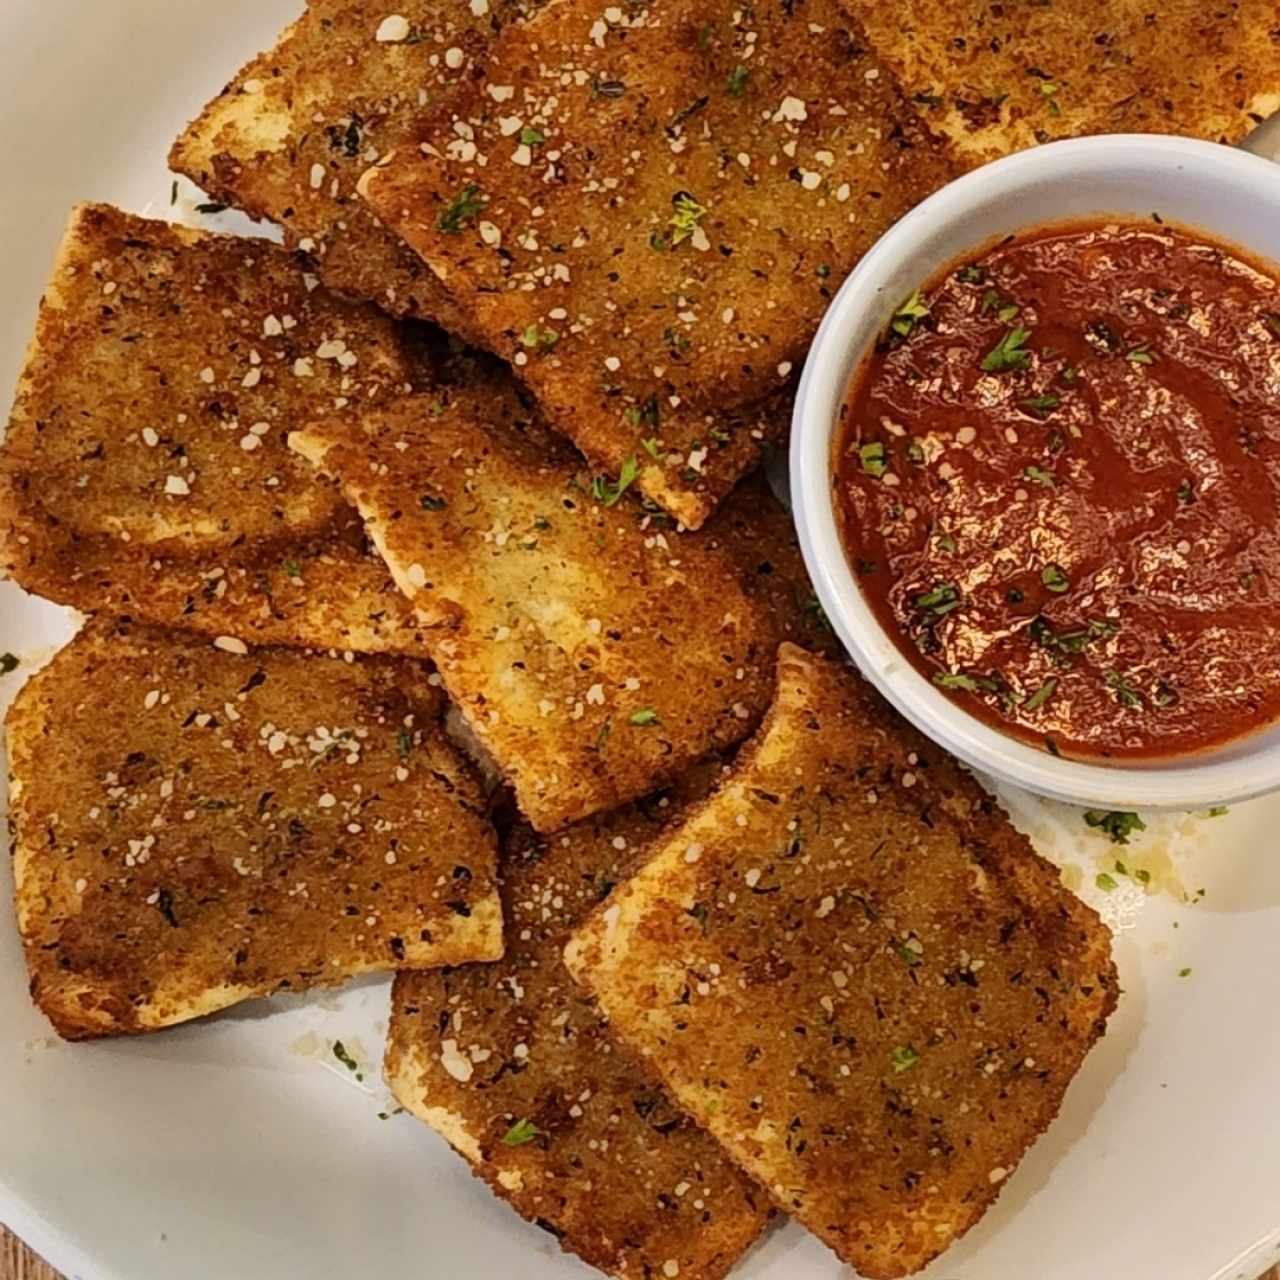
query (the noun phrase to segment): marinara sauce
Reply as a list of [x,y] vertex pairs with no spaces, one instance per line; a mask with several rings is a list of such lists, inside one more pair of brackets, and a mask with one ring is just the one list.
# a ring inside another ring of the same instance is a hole
[[1055,752],[1081,757],[1153,757],[1195,752],[1250,732],[1280,715],[1280,290],[1274,276],[1231,249],[1159,222],[1056,227],[1013,238],[933,281],[907,300],[846,392],[834,481],[847,553],[871,607],[913,665],[986,721]]

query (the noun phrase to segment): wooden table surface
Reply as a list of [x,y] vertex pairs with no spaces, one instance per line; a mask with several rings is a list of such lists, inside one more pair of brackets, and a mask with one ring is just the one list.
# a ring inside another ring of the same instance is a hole
[[[34,1254],[27,1250],[9,1233],[0,1226],[0,1280],[62,1280],[62,1277]],[[1280,1280],[1280,1265],[1266,1273],[1260,1280]]]

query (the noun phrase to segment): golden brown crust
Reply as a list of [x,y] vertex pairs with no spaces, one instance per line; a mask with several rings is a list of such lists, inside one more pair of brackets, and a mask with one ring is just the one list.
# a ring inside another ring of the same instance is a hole
[[18,916],[36,1001],[66,1039],[146,1031],[192,1018],[250,997],[337,982],[358,973],[495,958],[503,951],[493,838],[478,781],[442,735],[442,701],[425,664],[378,658],[343,661],[276,649],[241,652],[243,645],[95,621],[28,683],[8,713],[11,824]]
[[1115,1005],[1116,981],[1107,932],[1094,913],[1070,894],[967,774],[898,720],[847,668],[783,646],[778,698],[759,734],[740,757],[718,793],[653,848],[651,861],[578,931],[566,951],[567,966],[596,995],[615,1032],[649,1059],[677,1100],[790,1212],[867,1277],[898,1277],[921,1268],[979,1219],[1029,1145],[1055,1116],[1066,1088]]
[[292,437],[295,447],[333,477],[363,516],[395,579],[420,612],[431,656],[469,725],[512,783],[522,810],[539,830],[550,830],[645,794],[714,748],[747,736],[769,701],[778,632],[765,601],[748,594],[738,562],[710,531],[684,535],[625,496],[610,506],[579,469],[539,446],[537,424],[509,390],[494,386],[447,390],[348,422],[317,425]]
[[841,0],[864,26],[878,54],[891,66],[929,124],[950,139],[961,162],[973,166],[1040,142],[1095,133],[1138,132],[1175,133],[1235,143],[1280,107],[1280,43],[1273,0],[1234,0],[1212,5],[1182,0],[1153,5],[1143,0],[1052,0],[1035,4],[994,3],[990,0],[907,0],[889,5],[874,0]]
[[355,195],[356,182],[369,164],[407,140],[425,98],[434,98],[474,72],[474,62],[497,26],[531,6],[507,0],[470,4],[445,0],[398,0],[393,14],[406,20],[403,39],[378,38],[386,13],[354,0],[313,0],[299,20],[284,31],[276,45],[250,62],[173,145],[170,164],[220,201],[283,225],[289,247],[303,249],[328,287],[347,296],[374,301],[391,313],[435,319],[454,332],[464,323],[433,274]]
[[265,242],[209,235],[126,214],[107,206],[83,206],[74,213],[44,300],[4,444],[3,474],[24,509],[81,536],[105,535],[174,555],[226,549],[240,540],[279,537],[283,531],[312,537],[331,523],[342,506],[287,449],[285,435],[301,423],[352,403],[369,404],[402,394],[413,373],[395,326],[370,308],[348,305],[306,285],[291,256]]
[[675,1274],[697,1280],[720,1280],[761,1230],[769,1214],[768,1196],[734,1168],[715,1143],[671,1105],[652,1071],[617,1042],[562,966],[561,952],[570,928],[626,875],[628,865],[682,803],[705,796],[720,768],[712,763],[685,776],[673,791],[577,825],[558,836],[540,837],[522,826],[509,839],[503,865],[503,904],[509,939],[507,954],[496,964],[401,976],[396,980],[386,1071],[399,1102],[448,1139],[492,1189],[521,1214],[555,1234],[562,1246],[608,1274],[629,1277]]
[[603,11],[586,0],[562,0],[524,23],[507,26],[494,42],[482,78],[441,101],[424,119],[422,148],[401,148],[368,175],[362,189],[377,210],[437,272],[487,347],[511,360],[552,421],[599,467],[615,475],[634,458],[642,491],[692,528],[700,524],[786,420],[769,401],[787,388],[836,286],[887,225],[951,176],[949,165],[835,0],[771,0],[756,7],[688,0]]
[[401,330],[371,309],[347,305],[308,285],[291,256],[265,242],[213,236],[140,218],[105,206],[85,206],[74,213],[47,292],[0,458],[0,536],[5,571],[27,589],[87,611],[104,610],[153,622],[267,642],[421,653],[412,617],[365,543],[354,513],[286,448],[288,429],[351,402],[364,405],[403,391],[419,372]]

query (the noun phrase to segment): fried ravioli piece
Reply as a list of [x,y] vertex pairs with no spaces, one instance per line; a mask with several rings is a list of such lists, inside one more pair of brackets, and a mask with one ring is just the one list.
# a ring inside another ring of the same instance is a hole
[[36,1003],[68,1040],[154,1030],[269,993],[338,983],[358,973],[495,959],[503,953],[494,841],[479,783],[442,734],[443,701],[423,663],[385,658],[327,659],[285,649],[256,650],[156,630],[93,622],[24,687],[9,713],[10,811],[18,919]]
[[639,489],[692,529],[700,525],[786,419],[769,400],[787,386],[839,281],[890,223],[949,177],[951,167],[835,0],[770,0],[751,8],[723,1],[668,0],[603,11],[586,0],[564,0],[523,23],[507,26],[493,43],[484,76],[430,110],[421,148],[401,148],[368,174],[361,188],[380,214],[436,270],[486,346],[513,362],[554,425],[611,476],[637,466]]
[[27,589],[87,611],[102,609],[155,622],[275,642],[345,648],[414,648],[412,617],[392,589],[381,561],[367,552],[352,510],[284,444],[289,428],[350,403],[365,405],[402,393],[417,372],[405,336],[382,315],[308,287],[291,256],[265,242],[207,235],[95,205],[74,213],[45,297],[0,458],[0,544],[5,571]]
[[930,125],[950,139],[960,160],[974,166],[1040,142],[1095,133],[1163,132],[1236,143],[1280,107],[1280,41],[1273,0],[1232,0],[1211,6],[1187,0],[1153,6],[1142,0],[1055,0],[1033,5],[964,0],[958,5],[937,0],[909,0],[889,6],[871,0],[842,0],[864,27],[876,51],[894,70]]
[[305,251],[326,286],[349,296],[373,301],[394,314],[433,318],[455,332],[463,322],[435,277],[356,197],[356,183],[369,164],[410,139],[412,124],[426,102],[474,73],[474,62],[497,26],[531,7],[517,0],[484,0],[471,5],[443,0],[401,0],[392,16],[353,0],[311,0],[304,14],[282,34],[276,46],[251,61],[174,144],[169,163],[216,199],[283,226],[289,247]]
[[679,534],[611,487],[589,482],[568,450],[549,452],[518,398],[501,386],[447,390],[350,421],[318,424],[290,438],[297,450],[338,481],[426,628],[426,644],[449,693],[484,748],[513,786],[521,809],[537,829],[547,831],[645,795],[712,750],[747,737],[772,695],[775,634],[767,609],[746,591],[737,561],[711,537]]
[[717,762],[691,771],[671,791],[541,839],[523,825],[509,839],[503,862],[503,911],[509,923],[507,953],[499,964],[402,975],[396,980],[386,1066],[388,1079],[399,1102],[447,1139],[500,1198],[556,1235],[562,1246],[608,1274],[625,1277],[676,1275],[711,1280],[724,1276],[762,1229],[769,1212],[769,1197],[738,1171],[713,1141],[673,1107],[650,1068],[618,1043],[563,967],[561,953],[570,929],[626,874],[631,861],[681,803],[704,796],[720,768]]
[[211,553],[198,557],[162,557],[131,549],[110,538],[87,538],[63,534],[42,521],[13,516],[3,547],[5,573],[29,591],[86,613],[133,619],[215,637],[229,635],[257,645],[283,645],[366,653],[397,653],[422,659],[427,655],[415,611],[390,578],[381,557],[367,545],[363,525],[355,511],[346,508],[325,533],[314,539],[285,538],[243,545],[226,555]]
[[1108,932],[955,763],[896,718],[848,668],[785,645],[780,653],[778,701],[718,792],[654,847],[651,859],[573,937],[565,954],[569,970],[595,994],[615,1033],[654,1066],[675,1098],[774,1198],[865,1277],[899,1277],[921,1268],[980,1218],[1033,1140],[1046,1128],[1116,1001]]

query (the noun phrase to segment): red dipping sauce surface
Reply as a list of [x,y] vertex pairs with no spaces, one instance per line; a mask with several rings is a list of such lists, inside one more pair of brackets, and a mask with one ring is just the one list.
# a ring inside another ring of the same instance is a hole
[[981,719],[1051,751],[1080,758],[1161,757],[1200,751],[1253,731],[1280,715],[1280,289],[1269,269],[1194,231],[1153,223],[1055,227],[1014,238],[948,271],[911,298],[847,389],[835,463],[836,497],[846,551],[868,603],[912,664]]

